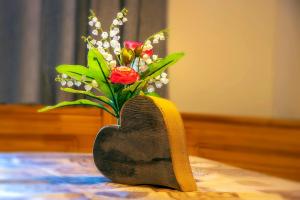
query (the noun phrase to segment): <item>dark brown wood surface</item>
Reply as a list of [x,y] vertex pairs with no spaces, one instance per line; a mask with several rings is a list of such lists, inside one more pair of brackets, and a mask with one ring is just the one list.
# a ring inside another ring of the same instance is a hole
[[159,109],[150,98],[139,96],[128,101],[123,108],[121,114],[121,126],[109,126],[103,127],[97,136],[94,146],[93,154],[96,166],[102,173],[114,182],[135,185],[147,184],[164,186],[181,190],[174,173],[168,137],[168,131],[163,117]]
[[[279,120],[259,118],[220,116],[183,113],[182,115],[186,131],[188,148],[190,154],[204,157],[225,162],[230,164],[296,180],[300,180],[300,121],[290,120]],[[67,108],[45,113],[37,113],[36,110],[42,106],[22,105],[0,105],[0,151],[53,151],[76,152],[92,152],[92,147],[96,134],[102,126],[115,123],[115,120],[107,114],[98,109],[77,107],[75,108]]]

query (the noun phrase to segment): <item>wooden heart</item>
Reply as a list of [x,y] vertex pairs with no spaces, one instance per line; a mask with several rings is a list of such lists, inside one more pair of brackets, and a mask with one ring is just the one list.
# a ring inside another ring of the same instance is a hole
[[147,184],[165,186],[184,191],[196,191],[196,185],[192,175],[185,144],[185,137],[183,125],[180,115],[173,103],[165,99],[156,97],[138,96],[126,102],[121,111],[121,126],[108,126],[101,129],[96,138],[93,151],[94,159],[96,166],[103,174],[114,182],[134,185],[143,184]]

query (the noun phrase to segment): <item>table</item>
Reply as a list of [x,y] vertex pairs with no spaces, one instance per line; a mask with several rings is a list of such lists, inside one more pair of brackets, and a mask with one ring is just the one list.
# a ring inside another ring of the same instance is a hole
[[2,153],[0,156],[0,199],[3,200],[31,199],[35,200],[46,199],[70,199],[74,200],[99,199],[103,200],[108,199],[133,199],[137,200],[144,199],[157,199],[161,200],[168,199],[175,199],[182,200],[186,199],[209,200],[293,200],[300,199],[300,183],[282,179],[251,171],[238,168],[214,161],[197,157],[190,157],[193,173],[197,183],[198,191],[185,193],[165,188],[160,188],[152,186],[132,186],[112,183],[106,178],[98,172],[94,165],[91,154],[49,153]]

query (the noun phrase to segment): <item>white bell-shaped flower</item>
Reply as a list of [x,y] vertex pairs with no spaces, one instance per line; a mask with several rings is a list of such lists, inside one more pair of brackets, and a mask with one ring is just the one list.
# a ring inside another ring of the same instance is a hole
[[161,72],[161,77],[164,78],[168,77],[167,76],[167,73],[163,72],[162,74]]
[[155,87],[152,85],[148,85],[147,88],[147,92],[150,93],[155,91]]
[[164,77],[160,79],[161,82],[166,85],[167,84],[169,83],[169,79]]
[[60,82],[62,86],[65,86],[67,82],[64,80],[63,80]]
[[103,39],[107,39],[108,37],[108,33],[106,32],[102,32],[101,36]]
[[62,76],[63,80],[64,79],[68,78],[67,74],[63,73]]
[[122,18],[124,16],[122,12],[118,12],[117,14],[117,18]]
[[79,81],[75,81],[75,85],[78,87],[80,87],[82,83]]
[[91,27],[94,26],[94,22],[93,21],[89,21],[88,23]]
[[115,25],[115,26],[119,25],[119,20],[115,19],[113,21],[113,25]]
[[112,60],[112,62],[111,60],[109,64],[111,68],[116,67],[116,63],[117,65],[116,60]]
[[90,91],[92,88],[92,86],[88,84],[87,83],[84,87],[86,91]]
[[154,60],[155,62],[158,58],[158,56],[156,55],[152,55],[153,62]]
[[155,84],[156,88],[160,88],[164,85],[160,82],[162,81],[156,81]]
[[67,85],[68,87],[72,87],[74,85],[73,81],[69,80],[67,83]]
[[98,35],[98,29],[97,31],[96,29],[92,31],[92,34],[96,36]]
[[99,29],[101,28],[101,23],[99,21],[95,23],[95,27]]

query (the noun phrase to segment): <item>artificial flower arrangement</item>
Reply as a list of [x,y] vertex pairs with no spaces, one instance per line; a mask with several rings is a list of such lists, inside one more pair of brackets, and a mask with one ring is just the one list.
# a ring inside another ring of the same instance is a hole
[[167,30],[162,30],[148,37],[144,42],[130,41],[124,41],[123,47],[120,43],[120,27],[127,21],[127,17],[128,10],[124,8],[117,15],[110,26],[109,31],[104,31],[99,20],[93,11],[90,12],[89,21],[88,23],[91,29],[91,35],[81,37],[87,45],[88,50],[87,61],[87,67],[79,65],[60,65],[55,68],[58,74],[55,80],[61,84],[61,90],[66,92],[85,95],[96,101],[85,99],[81,99],[73,101],[65,101],[52,106],[48,106],[38,111],[42,112],[65,106],[82,105],[98,107],[104,110],[119,119],[121,109],[125,102],[138,95],[156,95],[155,88],[160,88],[169,82],[165,70],[170,66],[178,61],[184,54],[182,53],[174,53],[160,59],[154,52],[153,46],[166,38],[167,34]]
[[184,53],[174,53],[160,59],[154,52],[153,46],[167,37],[167,30],[162,30],[152,35],[143,42],[131,41],[125,41],[122,47],[120,43],[120,28],[127,20],[126,16],[128,11],[124,8],[113,21],[108,32],[102,29],[101,23],[92,11],[88,23],[92,30],[91,35],[82,37],[88,47],[87,67],[79,65],[59,65],[56,69],[59,74],[55,80],[61,83],[61,90],[66,92],[85,95],[95,101],[84,99],[73,101],[65,101],[53,106],[42,108],[40,112],[66,106],[79,105],[94,106],[102,109],[109,113],[117,119],[118,125],[113,125],[102,127],[96,137],[93,148],[94,163],[101,173],[113,182],[136,185],[147,184],[164,186],[184,191],[197,191],[195,180],[193,178],[186,149],[183,123],[181,119],[180,114],[173,103],[165,99],[156,97],[155,88],[160,88],[169,82],[165,70],[181,58]]

